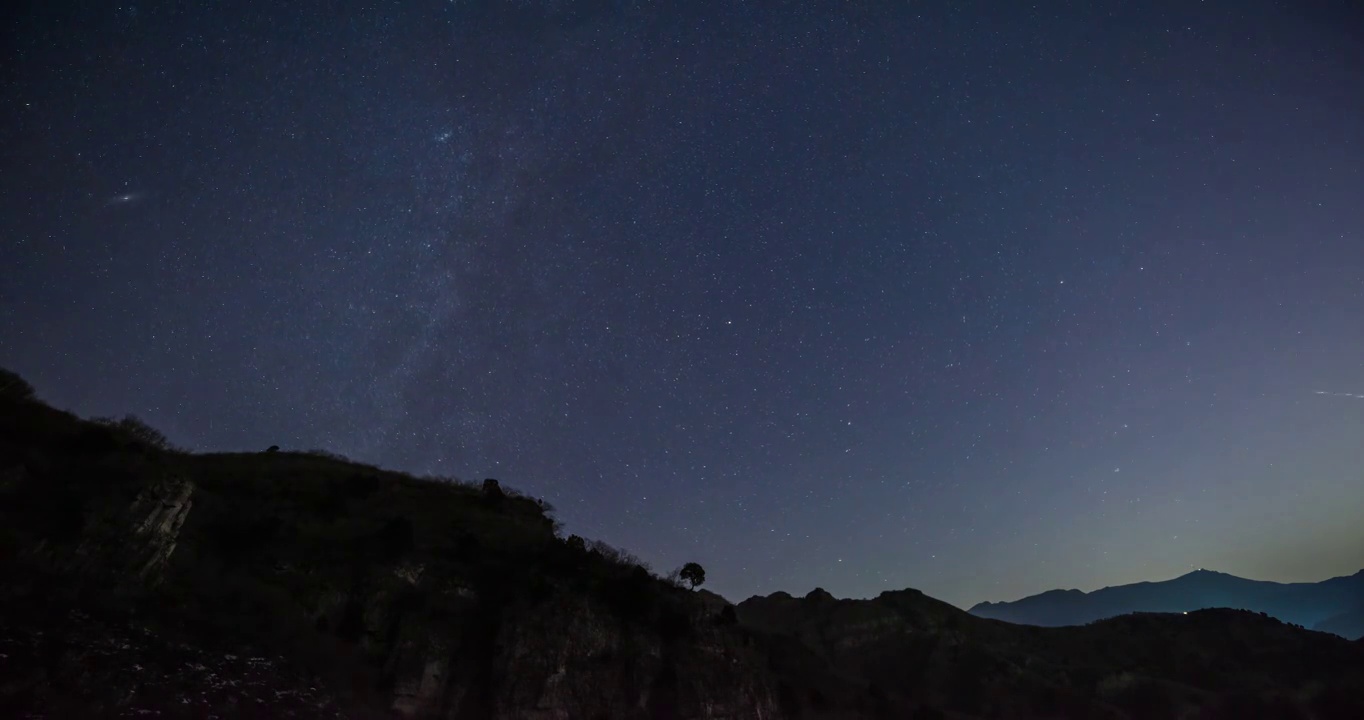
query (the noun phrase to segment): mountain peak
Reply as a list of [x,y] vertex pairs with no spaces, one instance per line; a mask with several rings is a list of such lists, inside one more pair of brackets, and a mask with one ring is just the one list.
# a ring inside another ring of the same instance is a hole
[[1050,597],[1075,596],[1081,596],[1087,594],[1082,591],[1077,589],[1072,588],[1070,589],[1055,589],[1043,592],[1039,596]]
[[1199,568],[1180,577],[1236,577],[1227,573],[1201,568]]
[[811,600],[818,600],[822,601],[827,600],[835,600],[834,596],[822,588],[817,587],[806,595],[804,599]]
[[1012,602],[977,605],[968,611],[978,616],[1022,624],[1048,626],[1082,625],[1099,620],[1135,612],[1176,613],[1215,608],[1238,608],[1270,615],[1284,622],[1310,627],[1331,621],[1320,628],[1351,638],[1356,636],[1355,625],[1349,619],[1364,606],[1364,587],[1354,578],[1334,578],[1315,583],[1288,583],[1254,580],[1200,567],[1173,579],[1106,587],[1089,593],[1053,590]]

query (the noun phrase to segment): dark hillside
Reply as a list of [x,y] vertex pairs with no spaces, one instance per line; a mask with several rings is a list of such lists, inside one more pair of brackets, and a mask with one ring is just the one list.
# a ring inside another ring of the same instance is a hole
[[1246,707],[1295,718],[1364,718],[1364,646],[1252,613],[1225,611],[1128,616],[1075,628],[1026,627],[978,618],[912,590],[887,592],[872,600],[839,600],[820,590],[799,599],[780,593],[731,605],[721,597],[659,578],[624,550],[561,535],[548,504],[489,481],[477,485],[389,472],[318,452],[195,454],[180,451],[136,419],[87,421],[45,405],[10,380],[0,388],[0,688],[0,717],[253,717],[590,718],[747,718],[1246,717]]
[[[266,658],[289,667],[264,674],[271,692],[309,691],[348,714],[396,710],[425,716],[490,717],[517,707],[560,707],[572,717],[625,717],[648,697],[663,697],[682,710],[702,702],[735,709],[769,702],[764,671],[737,631],[712,626],[709,609],[614,547],[559,538],[548,505],[496,485],[413,478],[317,453],[270,452],[194,455],[158,446],[115,424],[89,422],[31,400],[6,398],[0,416],[0,555],[6,579],[0,601],[7,632],[0,660],[0,708],[19,709],[73,702],[96,713],[166,708],[198,695],[193,679],[175,675],[141,682],[146,692],[125,693],[127,667],[138,665],[150,673],[190,663],[249,686],[260,672],[220,658]],[[219,702],[248,703],[244,694]]]

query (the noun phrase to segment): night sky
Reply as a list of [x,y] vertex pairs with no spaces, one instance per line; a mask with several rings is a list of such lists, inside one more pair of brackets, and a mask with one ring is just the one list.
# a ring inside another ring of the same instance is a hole
[[567,531],[629,548],[662,572],[694,559],[708,570],[709,587],[731,598],[820,587],[849,598],[910,586],[956,604],[1175,576],[1199,566],[1269,580],[1316,580],[1364,568],[1364,13],[1357,2],[873,2],[440,1],[319,3],[256,0],[185,3],[50,2],[4,16],[0,77],[0,364],[28,378],[48,402],[86,416],[134,413],[193,451],[323,448],[388,468],[474,480],[490,477],[556,504]]

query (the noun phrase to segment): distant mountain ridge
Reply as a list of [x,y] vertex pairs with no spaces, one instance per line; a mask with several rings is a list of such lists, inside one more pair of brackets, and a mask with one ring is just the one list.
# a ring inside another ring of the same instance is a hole
[[1313,629],[1336,634],[1346,638],[1364,641],[1364,607],[1357,610],[1339,615],[1317,624]]
[[1364,636],[1364,571],[1313,583],[1282,583],[1247,579],[1220,572],[1201,569],[1170,580],[1107,587],[1088,593],[1077,590],[1052,590],[1011,602],[983,602],[969,609],[972,615],[1019,624],[1045,626],[1081,625],[1107,618],[1134,612],[1189,612],[1206,608],[1225,607],[1262,612],[1286,622],[1355,639]]

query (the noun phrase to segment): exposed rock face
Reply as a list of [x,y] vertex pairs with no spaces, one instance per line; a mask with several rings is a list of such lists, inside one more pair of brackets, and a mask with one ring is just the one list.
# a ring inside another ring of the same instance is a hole
[[139,578],[150,581],[159,581],[166,564],[175,550],[180,530],[192,508],[192,499],[195,487],[191,481],[183,479],[169,479],[146,488],[134,501],[128,515],[135,521],[140,516],[144,520],[134,525],[133,540],[139,545],[138,554],[146,559],[135,566]]
[[165,477],[151,481],[142,488],[128,507],[121,512],[112,512],[100,518],[75,551],[73,563],[78,570],[101,573],[114,572],[124,574],[131,579],[154,585],[162,579],[167,563],[175,551],[181,529],[192,509],[195,484],[186,478]]
[[395,575],[410,584],[414,586],[418,584],[422,574],[425,569],[424,565],[418,564],[403,564],[395,569]]
[[443,701],[447,695],[456,702],[461,695],[446,691],[458,692],[459,688],[447,687],[449,667],[443,657],[450,651],[442,647],[442,643],[433,641],[425,650],[433,656],[413,668],[404,668],[394,686],[391,708],[401,716],[411,718],[438,716]]
[[565,596],[544,604],[508,625],[501,637],[494,663],[509,681],[499,685],[496,706],[522,709],[505,717],[563,720],[578,718],[668,717],[713,720],[724,718],[781,718],[762,657],[727,634],[702,626],[683,643],[652,633],[644,633],[581,599]]
[[[737,718],[782,719],[764,655],[741,637],[714,624],[711,614],[699,603],[691,616],[677,620],[689,629],[684,637],[674,637],[621,618],[595,601],[566,589],[531,603],[522,598],[484,599],[464,586],[454,586],[439,594],[439,619],[422,612],[403,612],[403,595],[382,588],[365,597],[332,598],[333,615],[346,613],[345,607],[363,606],[364,627],[358,631],[373,656],[381,657],[392,684],[390,709],[407,718],[512,718],[532,720],[575,720],[579,718],[667,718],[706,720]],[[391,644],[379,640],[385,626],[394,627]]]

